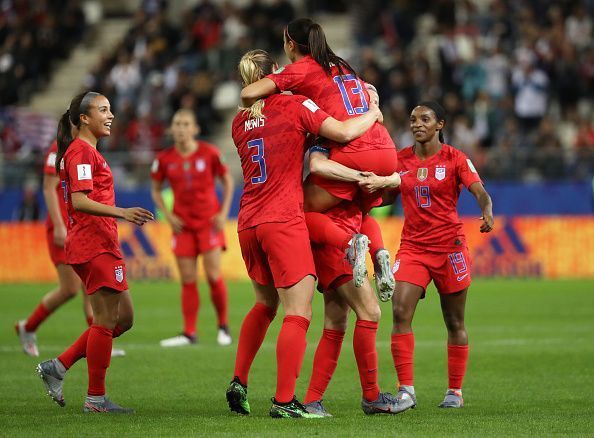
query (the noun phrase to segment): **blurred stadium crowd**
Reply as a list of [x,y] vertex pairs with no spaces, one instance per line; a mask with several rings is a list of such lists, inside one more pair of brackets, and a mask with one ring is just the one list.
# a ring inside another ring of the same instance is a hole
[[[408,128],[408,115],[416,101],[432,99],[442,102],[449,114],[445,139],[471,156],[486,180],[565,180],[590,178],[594,172],[594,53],[593,32],[594,0],[425,0],[294,2],[287,0],[252,0],[244,2],[201,0],[172,20],[169,1],[144,0],[132,19],[130,27],[122,42],[90,68],[82,87],[103,92],[111,101],[117,116],[111,136],[104,144],[104,152],[121,152],[132,159],[122,160],[121,175],[147,175],[154,152],[167,144],[167,128],[172,112],[182,107],[194,109],[200,121],[204,137],[226,129],[224,116],[214,102],[216,91],[223,84],[236,81],[235,67],[242,53],[255,47],[273,51],[282,65],[282,34],[284,25],[297,16],[327,12],[348,14],[352,38],[334,48],[353,63],[362,77],[379,88],[386,124],[400,148],[412,143]],[[72,46],[89,32],[79,0],[5,0],[0,3],[0,123],[1,167],[26,160],[33,174],[41,168],[42,153],[55,128],[54,119],[25,110],[31,94],[44,89],[56,60],[67,58]],[[3,171],[0,187],[23,183],[21,178],[8,178]]]

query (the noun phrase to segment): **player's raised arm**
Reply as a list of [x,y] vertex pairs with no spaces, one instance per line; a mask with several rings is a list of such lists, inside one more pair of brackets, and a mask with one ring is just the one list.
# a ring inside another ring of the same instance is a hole
[[251,84],[250,84],[243,88],[240,95],[243,108],[244,107],[249,107],[259,99],[269,96],[278,92],[279,91],[274,81],[268,78],[263,78]]

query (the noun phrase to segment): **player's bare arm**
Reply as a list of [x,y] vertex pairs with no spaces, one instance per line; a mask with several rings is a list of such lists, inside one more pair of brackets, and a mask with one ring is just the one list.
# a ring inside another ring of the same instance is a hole
[[53,231],[53,237],[54,243],[58,246],[63,247],[65,240],[67,231],[60,211],[58,196],[56,192],[56,187],[59,185],[60,181],[59,177],[54,175],[44,174],[43,181],[43,194],[51,221],[54,226]]
[[151,196],[156,206],[163,214],[175,233],[178,233],[182,231],[184,225],[183,221],[172,212],[167,209],[162,195],[162,183],[159,181],[152,180],[151,189]]
[[491,232],[494,226],[494,221],[492,209],[492,200],[490,196],[486,191],[483,186],[480,182],[476,182],[470,185],[469,190],[473,195],[475,197],[482,212],[482,218],[481,216],[482,223],[480,229],[480,233],[486,233]]
[[350,182],[358,182],[364,179],[368,172],[363,172],[349,168],[328,158],[323,152],[311,152],[309,159],[309,168],[311,173],[328,179]]
[[363,135],[368,129],[372,127],[375,122],[382,120],[382,114],[377,105],[371,104],[367,112],[360,116],[352,118],[342,122],[337,120],[332,117],[328,117],[321,125],[319,133],[322,136],[334,141],[341,143],[347,143]]
[[276,86],[275,82],[268,78],[263,78],[251,84],[250,84],[243,88],[240,95],[241,101],[243,107],[249,107],[259,99],[266,97],[279,92]]
[[222,230],[226,221],[227,221],[233,197],[234,187],[234,181],[232,176],[230,172],[226,172],[220,179],[223,187],[223,198],[220,211],[214,218],[214,224],[217,230]]
[[149,221],[154,219],[153,214],[149,211],[141,207],[123,208],[106,205],[95,201],[88,198],[87,193],[83,192],[75,192],[71,194],[73,208],[78,211],[97,216],[105,216],[125,219],[125,220],[140,226]]
[[401,178],[399,172],[395,172],[391,175],[387,176],[379,176],[372,173],[359,181],[359,185],[365,192],[369,193],[373,193],[379,190],[389,189],[393,189],[399,187],[401,183]]

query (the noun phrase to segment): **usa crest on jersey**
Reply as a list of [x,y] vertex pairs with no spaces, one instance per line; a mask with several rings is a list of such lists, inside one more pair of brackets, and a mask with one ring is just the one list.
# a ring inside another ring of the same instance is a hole
[[120,283],[123,281],[124,275],[123,271],[123,267],[121,265],[115,267],[115,277],[116,281]]
[[446,178],[446,167],[442,165],[443,166],[436,166],[435,171],[435,178],[440,181]]
[[426,168],[418,168],[417,173],[417,178],[419,181],[423,181],[427,178],[428,174],[428,169]]
[[205,170],[206,166],[205,161],[202,159],[200,159],[195,162],[196,171],[197,170],[198,172],[202,172]]

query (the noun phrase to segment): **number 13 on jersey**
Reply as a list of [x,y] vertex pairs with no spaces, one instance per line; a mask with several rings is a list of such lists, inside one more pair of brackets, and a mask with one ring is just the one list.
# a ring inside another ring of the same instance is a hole
[[249,149],[256,148],[255,152],[251,155],[251,161],[254,163],[258,163],[260,172],[260,175],[251,178],[251,184],[260,184],[265,182],[267,178],[266,165],[264,154],[264,142],[263,138],[247,141],[247,145]]

